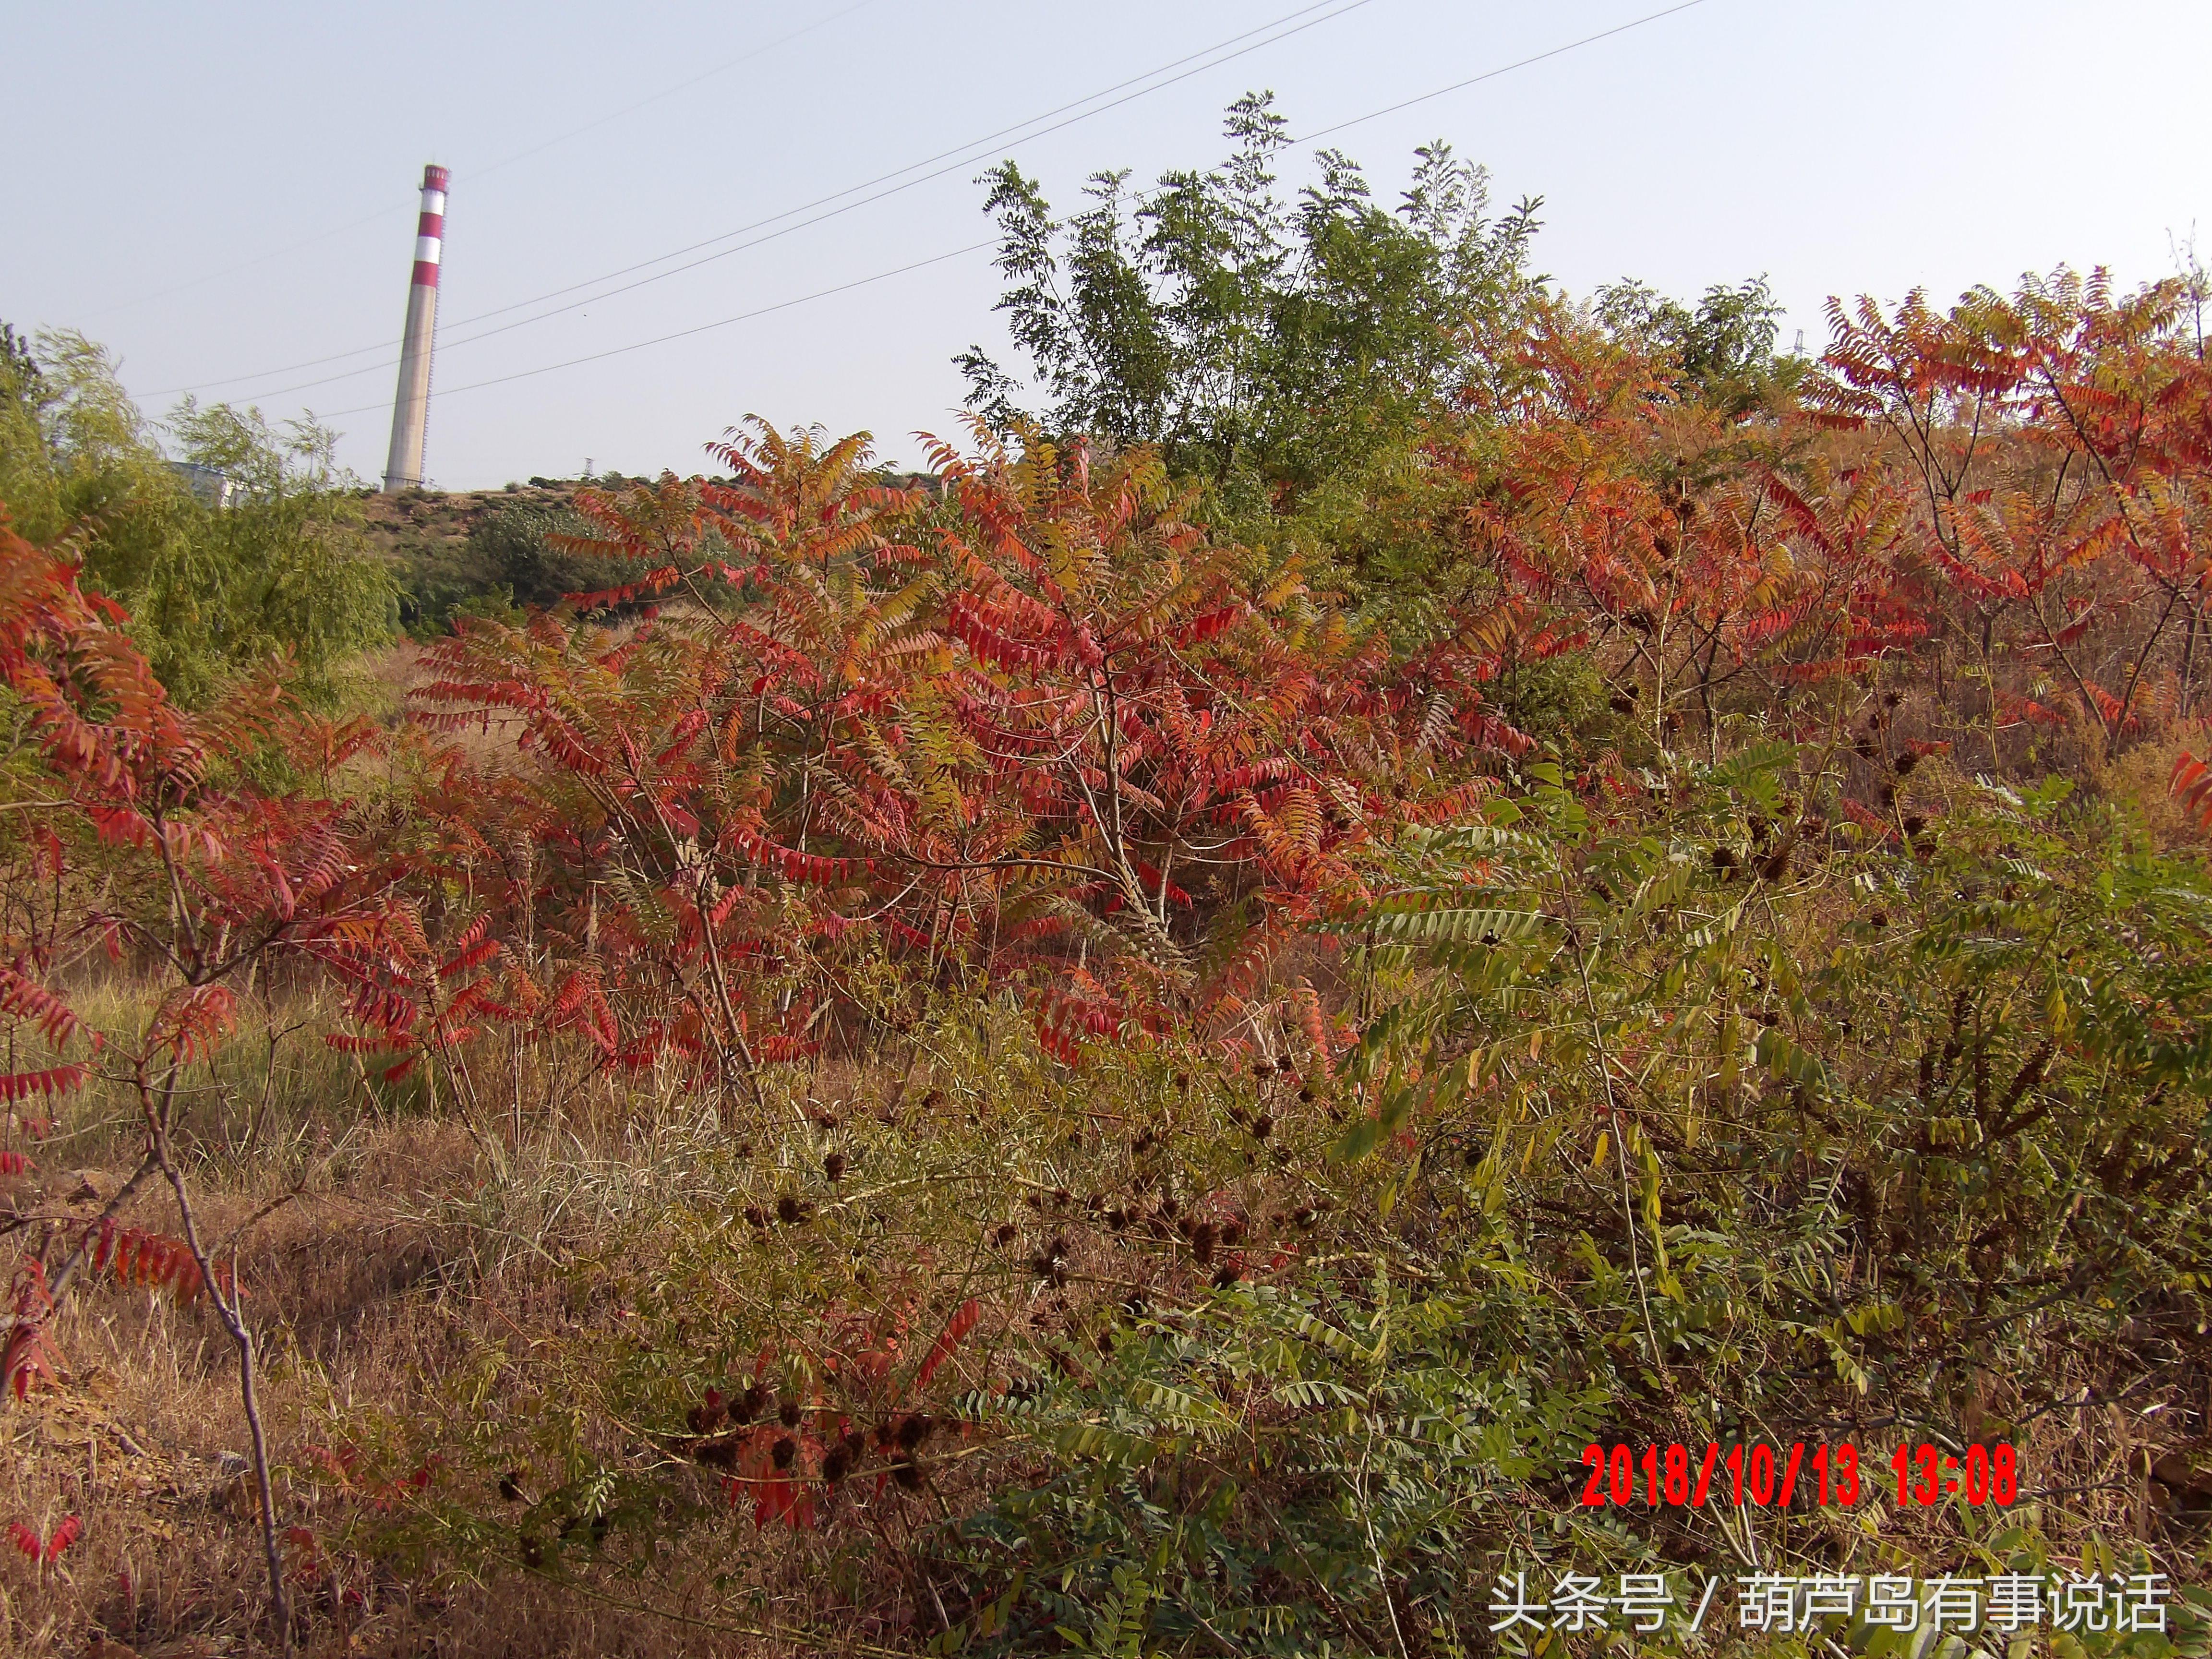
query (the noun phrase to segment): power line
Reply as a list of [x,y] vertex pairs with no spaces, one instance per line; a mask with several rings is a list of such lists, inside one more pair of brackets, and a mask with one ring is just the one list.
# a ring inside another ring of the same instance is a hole
[[1619,35],[1705,3],[1705,0],[1683,0],[1679,3],[1529,57],[1302,136],[1291,142],[1302,144],[1449,94],[1592,44]]
[[[574,358],[454,387],[441,394],[447,397],[528,378],[622,355],[696,335],[790,308],[974,253],[995,246],[995,237],[764,307],[666,334]],[[317,418],[330,419],[387,408],[390,401],[381,399],[375,403],[331,412]]]
[[[665,253],[526,300],[471,316],[466,322],[479,321],[652,267],[855,194],[951,157],[949,165],[872,196],[773,234],[779,236],[931,180],[972,163],[1012,134],[1024,133],[1015,143],[1025,143],[1139,99],[1372,3],[1372,0],[1313,0],[1258,27],[1009,126],[851,186]],[[1117,93],[1125,95],[1030,133],[1023,131]],[[637,283],[591,296],[580,303],[592,303],[643,283]],[[710,261],[699,260],[644,280],[655,281]],[[709,258],[720,258],[774,238],[763,237]],[[1150,86],[1139,85],[1190,64],[1196,66]],[[1318,10],[1328,14],[1300,23],[1294,21]],[[1253,37],[1267,33],[1267,39],[1253,40]]]
[[[873,283],[994,246],[994,238],[773,305],[642,341],[453,388],[454,392],[483,389],[622,355],[702,333]],[[1340,122],[1291,142],[1302,143],[1499,76],[1629,31],[1705,3],[1706,0],[1680,0],[1679,3],[1428,93]],[[379,402],[332,413],[328,418],[383,409],[386,403]]]
[[164,289],[120,301],[84,314],[87,322],[157,299],[172,295],[321,243],[370,223],[389,219],[416,210],[394,204],[347,223]]
[[[473,170],[471,176],[479,178],[565,142],[733,69],[872,4],[878,0],[854,0],[854,3],[701,73],[569,131]],[[366,225],[416,210],[412,195],[404,204],[397,202],[347,223],[166,288],[110,305],[86,315],[88,321],[198,286],[319,244]],[[176,390],[185,392],[231,382],[219,380]],[[350,351],[316,362],[332,362],[361,353]],[[385,349],[383,343],[364,350]],[[232,380],[260,378],[247,374]]]
[[[677,249],[665,254],[584,280],[580,282],[475,314],[458,321],[454,326],[459,327],[502,315],[507,313],[574,292],[581,289],[593,287],[600,283],[679,258],[686,254],[773,224],[798,214],[805,213],[817,207],[820,207],[902,177],[905,174],[953,156],[959,157],[948,167],[880,192],[862,201],[851,203],[830,213],[823,214],[798,224],[790,225],[767,236],[760,237],[738,247],[724,250],[723,254],[712,257],[718,258],[738,252],[829,218],[926,182],[971,163],[976,157],[974,152],[996,144],[1000,140],[1062,114],[1139,84],[1203,58],[1208,58],[1243,41],[1249,40],[1254,35],[1265,33],[1316,10],[1322,10],[1332,6],[1341,6],[1341,9],[1329,14],[1333,17],[1370,3],[1370,0],[1352,0],[1352,4],[1343,4],[1341,0],[1311,0],[1311,3],[1250,30],[1229,37],[1225,40],[1121,82],[1004,128],[979,138],[965,142],[962,144],[879,175],[872,179],[847,188],[814,199],[794,207]],[[1243,47],[1239,51],[1215,59],[1171,80],[1159,82],[1157,86],[1146,88],[1111,104],[1103,105],[1097,109],[1088,111],[1067,122],[1063,122],[1038,132],[1030,133],[1018,142],[1025,142],[1058,130],[1061,127],[1105,112],[1133,99],[1163,88],[1190,76],[1232,60],[1237,58],[1299,32],[1319,22],[1330,20],[1327,17],[1313,20],[1310,22]],[[153,395],[173,395],[179,392],[202,390],[213,386],[234,384],[238,381],[266,378],[307,368],[318,367],[325,363],[340,362],[349,357],[362,356],[368,352],[390,350],[389,340],[320,358],[299,362],[270,370],[170,389]],[[390,363],[383,362],[343,374],[332,376],[290,387],[280,388],[258,395],[273,397],[346,378],[352,378],[360,374],[374,372],[377,369],[391,367]],[[592,303],[599,299],[611,297],[616,294],[627,291],[629,287],[642,286],[641,283],[590,296],[574,305],[561,307],[555,311],[541,313],[544,316],[562,314],[567,311],[577,308],[577,305]],[[540,319],[532,318],[522,319],[522,323],[504,325],[499,330],[485,331],[484,334],[471,336],[453,343],[466,343],[470,340],[484,337],[488,334],[504,331],[509,328]],[[701,260],[670,271],[660,273],[661,276],[676,275],[697,264],[708,262]],[[659,280],[658,276],[646,280]]]
[[[1371,3],[1370,0],[1311,0],[1307,3],[1261,25],[1045,112],[872,179],[661,255],[458,320],[453,326],[463,327],[617,279],[836,203],[953,157],[947,165],[712,255],[518,321],[448,343],[453,347],[550,318],[735,254],[938,179],[972,163],[1011,135],[1024,134],[1016,143],[1028,143],[1133,101]],[[258,372],[168,389],[151,395],[167,396],[283,374],[391,349],[388,339],[358,349]],[[272,398],[392,367],[386,362],[254,395]],[[1184,71],[1163,81],[1157,78],[1179,68]],[[1065,114],[1069,118],[1039,126]]]

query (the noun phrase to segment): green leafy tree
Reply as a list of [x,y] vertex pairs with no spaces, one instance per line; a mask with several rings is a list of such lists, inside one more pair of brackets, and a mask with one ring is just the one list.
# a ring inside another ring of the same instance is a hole
[[1734,417],[1793,392],[1808,364],[1804,359],[1775,352],[1782,310],[1764,276],[1735,285],[1712,284],[1692,307],[1661,295],[1640,281],[1630,280],[1599,289],[1592,307],[1598,323],[1632,343],[1655,348],[1671,359],[1686,389],[1711,406]]
[[37,365],[27,339],[17,334],[10,325],[0,321],[0,380],[5,380],[11,397],[33,392],[40,378]]
[[570,595],[617,586],[642,574],[642,566],[574,550],[565,542],[588,533],[586,521],[559,507],[526,501],[499,507],[482,518],[469,533],[470,554],[483,568],[493,573],[517,605],[541,607],[554,605]]
[[1160,447],[1172,470],[1205,478],[1232,501],[1279,508],[1403,447],[1444,405],[1473,334],[1510,315],[1540,283],[1525,264],[1538,203],[1525,200],[1501,218],[1490,217],[1486,174],[1439,143],[1422,149],[1412,181],[1395,209],[1379,205],[1360,167],[1335,149],[1317,155],[1319,179],[1291,203],[1279,193],[1277,167],[1288,143],[1269,94],[1254,94],[1231,106],[1225,125],[1233,152],[1213,170],[1168,172],[1150,191],[1132,191],[1126,170],[1093,175],[1084,210],[1058,220],[1040,185],[1009,161],[990,173],[987,207],[1001,226],[1002,312],[1031,373],[1028,388],[977,346],[957,359],[971,380],[970,404],[1003,425],[1026,411],[1052,434],[1079,434]]
[[331,674],[348,656],[388,636],[395,617],[392,581],[361,543],[359,507],[332,454],[333,434],[308,420],[273,428],[258,410],[184,402],[163,428],[148,422],[122,387],[111,356],[81,334],[41,333],[33,353],[15,343],[0,367],[0,501],[21,532],[36,541],[77,536],[89,585],[125,604],[155,671],[173,695],[190,706],[206,703],[227,681],[281,653],[292,658],[309,696],[329,696]]

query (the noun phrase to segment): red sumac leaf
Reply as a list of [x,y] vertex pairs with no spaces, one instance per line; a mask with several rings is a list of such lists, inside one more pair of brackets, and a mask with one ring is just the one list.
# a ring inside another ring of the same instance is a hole
[[42,1556],[44,1563],[50,1565],[77,1540],[82,1530],[82,1522],[79,1516],[73,1514],[63,1520],[46,1541]]
[[924,1359],[916,1374],[915,1385],[917,1389],[927,1387],[938,1370],[960,1344],[975,1328],[981,1317],[980,1301],[970,1297],[957,1310]]

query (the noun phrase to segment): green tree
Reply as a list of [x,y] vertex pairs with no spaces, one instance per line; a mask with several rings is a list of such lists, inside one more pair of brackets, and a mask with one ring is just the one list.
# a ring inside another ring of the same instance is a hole
[[[190,705],[204,704],[226,681],[281,653],[289,655],[310,695],[328,696],[331,672],[348,656],[390,635],[395,608],[391,579],[362,545],[352,480],[332,459],[333,434],[308,420],[273,428],[258,410],[184,402],[162,428],[148,421],[122,387],[109,355],[76,332],[41,333],[27,353],[9,332],[10,349],[0,356],[0,501],[23,535],[44,542],[73,532],[81,538],[88,582],[131,611],[133,629],[169,690]],[[227,480],[227,491],[195,490],[194,478]]]
[[561,507],[524,501],[498,507],[478,520],[469,534],[471,556],[505,586],[515,605],[549,607],[572,595],[606,589],[635,579],[643,567],[576,549],[568,544],[590,532],[585,521]]
[[1611,331],[1644,345],[1656,347],[1674,360],[1682,380],[1706,403],[1730,416],[1741,415],[1794,390],[1808,363],[1798,356],[1776,354],[1775,345],[1783,309],[1764,275],[1735,286],[1714,283],[1692,307],[1632,279],[1598,289],[1592,308],[1597,321]]
[[1203,477],[1231,501],[1281,507],[1404,447],[1459,382],[1470,340],[1512,314],[1542,283],[1526,268],[1538,203],[1526,199],[1501,218],[1490,217],[1486,173],[1439,143],[1422,148],[1412,181],[1394,210],[1379,205],[1360,167],[1337,150],[1319,153],[1319,179],[1291,204],[1278,193],[1277,163],[1288,142],[1269,94],[1253,94],[1231,106],[1225,125],[1233,151],[1213,170],[1169,172],[1148,191],[1131,191],[1127,171],[1094,174],[1083,210],[1057,220],[1040,185],[1008,161],[986,176],[1003,239],[998,264],[1008,283],[999,305],[1031,371],[1029,388],[976,346],[957,359],[970,380],[970,404],[1004,425],[1025,414],[1046,429],[1158,446],[1174,471]]

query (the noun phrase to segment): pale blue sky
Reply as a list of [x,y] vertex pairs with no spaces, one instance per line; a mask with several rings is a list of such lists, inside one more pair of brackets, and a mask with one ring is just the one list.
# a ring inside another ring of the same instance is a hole
[[[131,391],[158,414],[177,389],[398,340],[412,252],[414,186],[427,160],[453,169],[428,472],[449,488],[599,468],[699,470],[702,445],[747,412],[876,433],[887,457],[912,459],[915,428],[949,430],[963,388],[949,357],[972,341],[1001,342],[987,250],[672,343],[477,391],[465,386],[765,307],[984,240],[978,161],[832,220],[621,294],[471,343],[465,337],[534,311],[465,320],[801,205],[1282,18],[1310,0],[1136,0],[1087,8],[983,0],[796,0],[659,4],[122,4],[8,7],[8,95],[0,104],[10,235],[0,239],[0,318],[22,326],[76,326],[115,349]],[[2157,0],[1705,0],[1688,10],[1329,138],[1364,161],[1381,191],[1401,184],[1413,145],[1440,136],[1492,169],[1497,201],[1546,197],[1536,264],[1574,292],[1630,274],[1679,295],[1765,271],[1813,342],[1826,295],[1959,289],[2065,260],[2139,280],[2170,271],[2169,238],[2212,228],[2211,6]],[[1656,11],[1668,0],[1556,0],[1542,4],[1326,0],[1305,31],[1007,152],[1066,204],[1095,167],[1206,165],[1220,156],[1220,109],[1247,88],[1272,88],[1297,132],[1324,127]],[[206,386],[203,395],[333,414],[343,459],[367,477],[380,472],[393,380],[389,349],[300,371]]]

